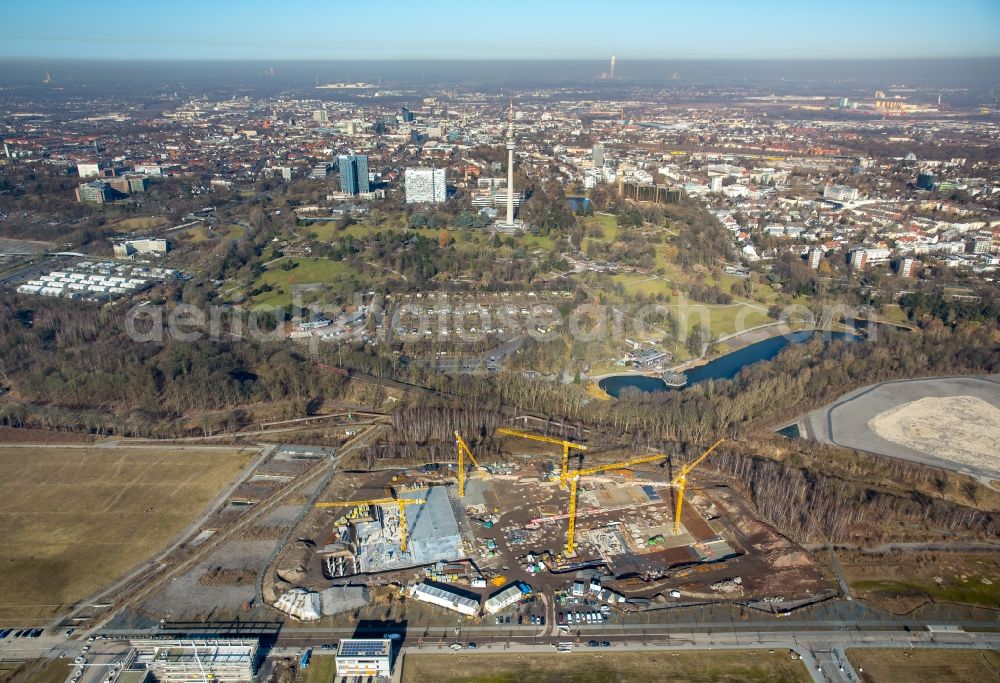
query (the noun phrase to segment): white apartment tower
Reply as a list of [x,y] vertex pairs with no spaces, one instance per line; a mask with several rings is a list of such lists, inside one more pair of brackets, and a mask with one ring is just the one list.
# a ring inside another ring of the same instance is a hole
[[404,174],[405,197],[406,203],[444,203],[447,199],[447,193],[444,169],[426,168],[406,168]]

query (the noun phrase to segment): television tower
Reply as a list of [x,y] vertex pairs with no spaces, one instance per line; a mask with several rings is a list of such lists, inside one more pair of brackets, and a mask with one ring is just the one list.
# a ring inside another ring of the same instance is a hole
[[509,110],[509,122],[507,139],[508,161],[507,205],[507,211],[506,222],[509,226],[514,224],[514,152],[516,147],[514,133],[514,119],[513,102],[511,98]]
[[616,58],[613,53],[610,60],[609,80],[614,80],[615,76],[615,68]]

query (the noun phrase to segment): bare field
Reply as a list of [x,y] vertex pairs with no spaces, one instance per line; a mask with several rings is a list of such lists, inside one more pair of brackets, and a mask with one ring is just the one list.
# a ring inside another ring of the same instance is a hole
[[972,554],[925,552],[912,552],[880,555],[846,552],[839,552],[838,556],[845,576],[856,596],[896,614],[904,614],[927,602],[939,602],[981,606],[996,609],[1000,608],[1000,557],[994,554]]
[[807,436],[821,442],[917,462],[995,480],[1000,472],[1000,461],[992,447],[1000,437],[1000,379],[996,376],[964,376],[889,381],[860,388],[821,408],[811,412],[802,421]]
[[981,683],[1000,680],[1000,653],[988,650],[908,649],[859,649],[847,650],[848,658],[855,668],[861,667],[860,678],[867,683],[896,683],[904,681],[933,681],[937,683]]
[[64,448],[57,447],[0,449],[0,602],[0,618],[5,622],[30,625],[62,611],[155,554],[188,526],[248,462],[254,452],[199,452],[174,449]]
[[757,652],[754,656],[745,651],[682,652],[637,652],[605,653],[485,654],[450,653],[446,654],[407,654],[403,662],[402,683],[621,683],[637,681],[670,681],[680,683],[743,683],[747,682],[778,683],[809,682],[810,676],[800,661],[790,659],[787,651],[780,650],[774,654]]

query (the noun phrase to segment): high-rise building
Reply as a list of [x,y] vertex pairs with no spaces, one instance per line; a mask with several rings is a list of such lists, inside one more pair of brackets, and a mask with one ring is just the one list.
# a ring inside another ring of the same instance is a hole
[[605,150],[603,145],[597,142],[592,148],[592,154],[593,166],[598,169],[603,167],[605,159],[604,158],[604,154]]
[[817,248],[813,248],[809,253],[808,258],[808,264],[813,270],[817,270],[823,257],[824,253],[822,249]]
[[444,169],[426,168],[407,168],[404,172],[404,183],[406,199],[406,203],[444,203],[447,199],[447,193]]
[[917,177],[916,186],[918,189],[930,191],[934,189],[936,181],[934,174],[928,173],[920,173]]
[[914,276],[916,268],[916,263],[915,259],[909,257],[905,257],[899,262],[898,275],[901,277],[906,278],[910,278]]
[[861,248],[850,251],[850,263],[852,270],[860,271],[864,269],[868,261],[868,252],[864,249]]
[[710,191],[713,193],[721,193],[723,186],[723,180],[722,176],[717,176],[710,177]]
[[400,108],[400,112],[399,116],[402,122],[406,123],[413,122],[415,118],[413,114],[407,107],[404,106]]
[[366,193],[370,192],[368,168],[368,157],[364,155],[342,155],[337,158],[340,176],[341,191],[347,194],[355,195],[361,193]]
[[323,124],[327,123],[329,120],[328,114],[326,110],[320,109],[322,110],[315,110],[313,113],[313,119],[317,122]]

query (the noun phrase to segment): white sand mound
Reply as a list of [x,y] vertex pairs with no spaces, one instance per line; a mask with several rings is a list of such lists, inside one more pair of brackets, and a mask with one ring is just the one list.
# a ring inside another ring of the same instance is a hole
[[878,436],[892,442],[924,453],[970,466],[1000,468],[1000,451],[996,448],[1000,440],[1000,409],[977,397],[964,395],[949,397],[928,397],[909,402],[886,411],[870,419],[867,426]]

